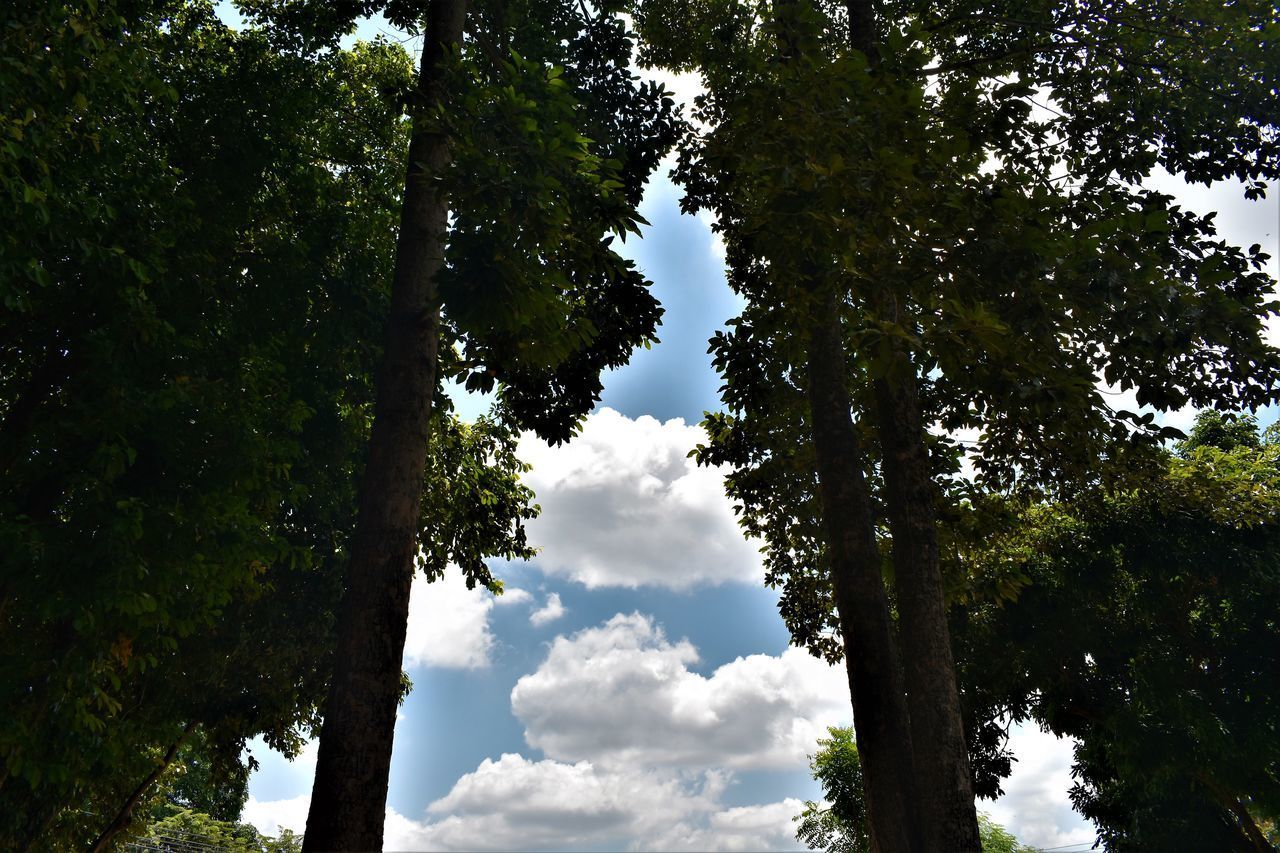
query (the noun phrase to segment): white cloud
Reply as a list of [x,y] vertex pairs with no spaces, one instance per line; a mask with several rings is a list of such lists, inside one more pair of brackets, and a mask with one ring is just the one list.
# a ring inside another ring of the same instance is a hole
[[714,770],[691,774],[633,768],[602,768],[589,762],[534,761],[517,754],[504,754],[497,760],[485,759],[476,770],[461,777],[446,796],[429,805],[422,821],[388,810],[384,845],[387,850],[522,850],[623,847],[634,850],[766,851],[802,849],[795,839],[790,818],[804,807],[794,799],[760,806],[725,808],[720,799],[730,777]]
[[[541,761],[510,753],[482,762],[416,818],[387,809],[384,847],[388,850],[478,850],[597,849],[743,851],[800,850],[791,819],[804,808],[799,799],[730,808],[722,799],[736,769],[802,769],[826,726],[848,722],[849,708],[842,667],[832,668],[793,648],[778,656],[754,655],[729,662],[706,677],[688,669],[699,660],[697,650],[686,640],[671,642],[649,616],[618,614],[603,624],[554,641],[542,666],[520,680],[512,694],[512,708],[526,726],[526,741],[547,753]],[[286,799],[248,801],[243,820],[274,836],[282,828],[304,831],[309,794]],[[310,779],[317,751],[313,741],[291,768]],[[546,607],[559,600],[551,593]]]
[[450,566],[443,578],[431,584],[420,577],[415,578],[411,593],[408,630],[404,658],[406,666],[430,666],[465,669],[483,668],[489,666],[489,654],[494,642],[488,619],[496,598],[480,586],[468,591],[461,573]]
[[686,118],[689,118],[694,105],[694,99],[706,91],[700,74],[696,72],[675,72],[665,69],[653,68],[641,70],[640,74],[661,84],[671,93],[674,101],[684,109]]
[[[384,827],[384,850],[522,850],[623,847],[634,850],[691,851],[764,851],[804,849],[795,839],[792,818],[804,808],[796,798],[757,806],[726,808],[720,800],[731,776],[711,769],[695,775],[668,770],[604,769],[587,762],[534,761],[517,754],[504,754],[497,760],[485,759],[474,772],[464,774],[444,797],[429,805],[420,821],[387,808]],[[287,829],[304,832],[310,796],[306,794],[289,799],[263,802],[250,797],[241,818],[272,837]]]
[[512,710],[525,726],[525,741],[555,759],[573,761],[588,759],[607,766],[661,766],[802,769],[828,725],[847,724],[851,715],[843,666],[831,667],[799,649],[788,649],[780,656],[755,655],[737,659],[716,669],[708,678],[689,669],[699,658],[689,641],[670,642],[648,616],[618,614],[601,626],[555,638],[546,659],[535,672],[520,678],[512,692]]
[[250,796],[244,806],[240,820],[254,826],[261,832],[270,836],[278,836],[282,829],[288,829],[301,834],[305,829],[311,794],[307,793],[292,798],[264,802]]
[[1001,784],[1006,793],[993,803],[982,803],[980,807],[1008,829],[1024,844],[1039,847],[1056,847],[1094,841],[1096,834],[1091,824],[1073,810],[1068,794],[1072,785],[1073,739],[1063,739],[1029,726],[1016,726],[1011,733],[1010,747],[1018,759],[1009,778]]
[[528,603],[533,600],[532,594],[523,589],[511,587],[505,587],[503,591],[502,595],[495,597],[494,602],[497,606],[505,606]]
[[530,622],[535,626],[542,626],[563,617],[567,611],[564,606],[558,593],[550,593],[547,598],[545,605],[530,614]]
[[646,415],[632,420],[607,407],[587,417],[581,435],[566,445],[551,448],[529,435],[520,440],[520,456],[533,467],[524,480],[535,491],[543,513],[528,525],[530,540],[543,549],[537,563],[545,573],[570,578],[591,587],[616,586],[625,587],[657,586],[675,589],[733,581],[758,584],[762,571],[758,546],[744,538],[722,486],[723,471],[698,467],[687,453],[706,438],[702,429],[675,419],[662,423]]
[[317,764],[319,744],[318,739],[309,739],[302,746],[297,756],[292,759],[273,749],[260,736],[252,739],[246,744],[246,757],[251,756],[258,765],[251,778],[250,791],[257,794],[259,803],[281,801],[295,794],[311,790]]
[[673,820],[687,819],[713,810],[724,781],[714,773],[697,779],[637,770],[623,772],[601,771],[589,762],[565,763],[550,760],[532,761],[516,754],[504,754],[499,760],[485,759],[476,770],[461,777],[447,795],[428,806],[429,820],[419,822],[398,816],[388,827],[385,847],[392,849],[507,850],[610,844],[653,836]]
[[727,259],[727,250],[724,240],[723,235],[715,231],[713,227],[717,220],[713,213],[705,209],[699,211],[696,215],[697,220],[708,229],[710,241],[710,249],[713,256],[721,263],[725,263]]
[[652,841],[652,849],[668,851],[786,851],[804,849],[796,839],[794,817],[803,811],[804,803],[797,799],[789,798],[783,801],[767,804],[730,808],[710,815],[703,826],[685,822],[678,823]]

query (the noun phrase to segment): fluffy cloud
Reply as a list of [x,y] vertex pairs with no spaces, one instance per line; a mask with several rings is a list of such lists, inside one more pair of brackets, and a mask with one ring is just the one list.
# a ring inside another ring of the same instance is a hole
[[474,772],[463,775],[447,795],[428,806],[426,819],[419,821],[388,810],[385,844],[387,850],[509,850],[626,848],[636,850],[800,850],[789,819],[804,807],[795,799],[761,806],[725,808],[719,800],[729,777],[711,770],[695,775],[664,771],[601,768],[589,762],[532,761],[520,755],[506,754],[496,761],[487,758]]
[[847,685],[842,667],[830,667],[798,649],[789,649],[780,656],[755,655],[731,661],[706,677],[688,668],[698,660],[697,650],[687,641],[670,642],[648,616],[618,614],[601,626],[554,640],[546,659],[534,673],[521,677],[512,692],[512,711],[524,723],[526,741],[552,758],[570,761],[589,759],[605,766],[714,766],[738,769],[804,769],[817,741],[829,725],[846,724],[850,717]]
[[758,547],[744,538],[722,486],[722,471],[698,467],[687,453],[706,438],[701,428],[676,419],[661,423],[647,416],[632,420],[607,407],[587,417],[581,435],[566,445],[550,447],[528,435],[520,442],[520,455],[533,467],[524,480],[536,493],[543,515],[529,524],[530,541],[544,549],[537,562],[545,573],[574,579],[590,587],[615,586],[625,587],[657,586],[675,589],[733,581],[757,583],[762,573]]
[[[792,819],[804,806],[796,799],[756,806],[726,808],[720,800],[729,777],[713,770],[697,774],[635,769],[602,769],[588,762],[533,761],[516,754],[505,754],[498,760],[485,759],[474,772],[463,775],[446,796],[429,805],[421,821],[387,808],[384,830],[384,850],[401,850],[543,850],[625,848],[635,850],[690,851],[767,851],[804,849],[795,841]],[[310,795],[262,803],[250,797],[241,818],[268,835],[278,835],[281,829],[304,830]]]
[[676,851],[786,851],[805,849],[796,841],[794,817],[802,812],[805,804],[797,799],[789,798],[780,802],[750,806],[729,808],[709,815],[704,825],[681,821],[654,839],[651,844],[653,850]]
[[[548,755],[539,761],[513,753],[482,761],[474,771],[462,775],[446,795],[430,804],[419,819],[387,809],[384,847],[389,850],[629,849],[723,851],[799,850],[791,818],[804,808],[798,799],[748,806],[726,807],[722,797],[735,769],[802,769],[827,725],[848,722],[848,701],[841,668],[830,668],[796,649],[777,657],[757,655],[729,662],[706,677],[690,670],[699,653],[687,640],[671,642],[649,616],[617,614],[602,625],[553,640],[542,666],[519,681],[512,693],[512,708],[526,726],[526,741]],[[243,818],[273,836],[282,828],[303,831],[309,798],[305,795],[266,802],[250,798]],[[452,587],[454,608],[473,600],[459,583],[422,585],[429,592]],[[299,760],[303,770],[314,769],[314,743]],[[542,611],[561,604],[552,593]],[[483,614],[495,604],[485,597]]]
[[979,807],[1015,834],[1022,843],[1044,848],[1050,848],[1095,841],[1096,832],[1072,807],[1068,794],[1073,782],[1071,774],[1074,742],[1027,726],[1016,726],[1011,733],[1009,745],[1017,758],[1012,774],[1003,784],[1006,794],[993,803],[979,803]]
[[496,606],[508,606],[528,603],[533,600],[532,594],[523,589],[511,587],[505,587],[502,595],[493,598]]
[[530,622],[535,626],[543,626],[564,616],[567,610],[564,606],[558,593],[550,593],[547,598],[545,605],[530,614]]
[[[409,620],[404,659],[406,666],[431,666],[466,669],[484,668],[489,665],[489,654],[494,642],[489,623],[489,614],[495,605],[495,597],[483,588],[467,589],[461,573],[451,567],[441,580],[429,584],[420,576],[415,579],[411,592]],[[523,591],[509,590],[498,601],[512,596],[511,604],[531,597],[512,594]]]
[[426,849],[492,849],[503,850],[591,846],[653,836],[673,819],[688,819],[715,808],[722,781],[715,773],[699,779],[682,780],[673,775],[640,771],[602,772],[589,762],[565,763],[548,760],[532,761],[518,755],[506,754],[496,761],[486,759],[476,770],[461,777],[448,794],[428,807],[428,814],[442,816],[425,823],[405,822],[408,837],[387,840],[387,848]]
[[299,833],[304,832],[310,799],[310,793],[287,799],[268,801],[259,801],[250,795],[242,811],[240,821],[251,824],[264,834],[271,836],[278,836],[283,828]]

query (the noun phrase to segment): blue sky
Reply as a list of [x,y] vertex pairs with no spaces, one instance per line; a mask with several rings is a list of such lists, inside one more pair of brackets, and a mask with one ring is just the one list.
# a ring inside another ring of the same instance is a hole
[[[641,211],[652,225],[624,247],[650,278],[666,310],[658,345],[606,377],[603,399],[576,442],[554,450],[532,440],[521,443],[544,514],[529,531],[542,552],[531,563],[496,566],[510,592],[498,601],[483,591],[467,592],[455,578],[415,586],[405,666],[417,686],[400,711],[390,785],[387,849],[796,849],[790,818],[819,791],[807,772],[807,757],[825,726],[850,722],[843,670],[828,668],[789,646],[773,593],[761,586],[759,556],[737,529],[715,471],[695,468],[687,458],[704,410],[718,408],[718,381],[706,352],[707,337],[740,307],[724,282],[722,255],[706,221],[678,213],[678,192],[661,172],[654,180]],[[1070,746],[1036,731],[1017,731],[1012,744],[1020,760],[1002,801],[979,804],[1028,843],[1054,847],[1092,840],[1092,831],[1069,807]],[[262,768],[252,776],[246,818],[271,833],[281,826],[302,830],[314,767],[314,745],[292,764],[258,743],[252,749]],[[1230,241],[1276,246],[1276,193],[1262,204],[1245,204],[1233,188],[1189,188],[1171,180],[1160,184],[1197,211],[1222,210],[1219,225]],[[1192,412],[1167,415],[1164,421],[1186,427]],[[469,400],[459,410],[476,412],[484,401]],[[672,82],[686,96],[692,85],[687,79]]]
[[[684,834],[663,843],[703,850],[722,842],[745,850],[794,845],[789,818],[819,793],[805,765],[826,725],[849,724],[844,674],[788,647],[788,635],[776,611],[776,595],[760,584],[759,556],[739,532],[715,471],[696,468],[688,458],[704,411],[718,407],[718,382],[706,351],[708,337],[740,308],[724,281],[722,263],[708,224],[679,213],[677,191],[664,178],[649,191],[642,212],[652,225],[625,249],[649,275],[666,310],[658,344],[606,378],[604,397],[577,442],[555,450],[532,440],[521,445],[543,513],[530,535],[544,550],[531,563],[498,565],[509,592],[499,600],[452,582],[416,585],[406,665],[416,687],[400,711],[388,806],[413,826],[388,821],[388,850],[396,844],[477,847],[491,840],[483,836],[432,834],[450,814],[425,809],[455,792],[460,780],[508,754],[506,774],[534,776],[514,797],[529,800],[563,769],[586,761],[601,768],[598,785],[620,784],[644,808],[646,791],[654,797],[649,815],[620,815],[607,825],[591,808],[579,814],[549,806],[494,846],[526,849],[541,831],[555,848],[622,849],[651,842],[675,803],[686,809]],[[272,832],[278,824],[301,828],[314,765],[313,747],[292,765],[259,744],[247,817]],[[561,664],[591,659],[592,652],[632,683],[601,689],[588,672],[566,672]],[[577,735],[560,731],[560,695],[604,722]],[[720,710],[718,725],[686,719],[691,696]],[[552,687],[513,707],[512,690],[538,676]],[[638,709],[633,689],[661,694],[660,702]]]

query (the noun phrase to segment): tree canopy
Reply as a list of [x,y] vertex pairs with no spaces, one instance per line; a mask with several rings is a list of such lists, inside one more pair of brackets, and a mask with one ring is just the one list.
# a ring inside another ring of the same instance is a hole
[[1059,735],[1076,738],[1073,801],[1080,813],[1094,821],[1108,850],[1185,849],[1266,850],[1263,828],[1278,819],[1280,762],[1272,732],[1277,724],[1274,670],[1280,663],[1280,636],[1273,605],[1280,592],[1280,567],[1276,562],[1280,487],[1280,446],[1241,429],[1234,447],[1222,441],[1221,425],[1252,427],[1251,420],[1202,414],[1177,456],[1168,456],[1161,475],[1129,489],[1091,489],[1067,501],[1006,507],[998,526],[959,554],[973,576],[973,602],[955,610],[955,630],[966,691],[976,720],[992,724],[1005,718],[1036,723]]
[[[768,578],[783,587],[782,611],[797,640],[830,657],[855,641],[860,655],[848,661],[856,715],[879,721],[910,717],[918,792],[892,795],[928,808],[968,785],[945,614],[947,580],[941,575],[938,515],[958,468],[955,446],[934,432],[968,430],[977,436],[964,453],[983,488],[1063,494],[1135,466],[1100,464],[1113,457],[1149,464],[1160,441],[1179,436],[1147,415],[1112,408],[1098,385],[1102,381],[1161,411],[1186,405],[1255,408],[1276,399],[1280,355],[1263,333],[1277,306],[1261,247],[1233,248],[1217,238],[1214,222],[1141,185],[1157,166],[1194,181],[1239,177],[1252,197],[1279,174],[1274,66],[1262,60],[1277,17],[1272,4],[1199,5],[1195,17],[1139,3],[1122,15],[1109,4],[1043,2],[1007,9],[960,3],[689,2],[654,0],[641,6],[650,63],[700,71],[706,87],[695,114],[704,129],[683,144],[676,179],[686,187],[685,209],[712,211],[726,246],[729,282],[747,307],[712,343],[727,411],[709,416],[701,461],[732,466],[728,485],[749,532],[765,537]],[[972,810],[957,799],[947,817],[921,815],[926,847],[972,848]],[[859,728],[873,824],[877,822],[876,787],[902,760],[871,753],[871,742],[902,737]],[[886,644],[879,570],[886,556],[899,630]],[[918,822],[908,814],[889,821],[900,828]],[[900,659],[905,688],[891,684]],[[892,708],[901,692],[910,708]],[[878,524],[887,548],[874,545]]]
[[[309,58],[278,50],[260,30],[230,31],[207,4],[103,4],[96,11],[43,3],[28,7],[4,30],[4,56],[30,59],[3,64],[5,150],[0,172],[8,196],[1,258],[7,310],[0,316],[3,477],[0,528],[4,568],[0,688],[7,706],[0,732],[0,837],[5,848],[88,846],[188,729],[201,739],[218,774],[243,773],[241,748],[255,734],[291,755],[315,727],[328,678],[337,598],[369,417],[405,132],[394,97],[411,73],[405,51],[383,42]],[[434,538],[424,561],[434,576],[451,560],[478,582],[494,585],[482,557],[527,555],[521,523],[532,513],[510,429],[500,419],[458,424],[443,406],[434,440],[442,462],[430,476],[439,497],[422,515]]]
[[[1029,722],[1077,740],[1073,800],[1111,849],[1269,849],[1280,821],[1276,510],[1280,507],[1280,434],[1243,413],[1280,400],[1280,354],[1266,334],[1280,307],[1262,248],[1228,245],[1213,222],[1147,185],[1160,172],[1193,182],[1236,181],[1249,199],[1280,178],[1280,9],[1267,1],[865,0],[239,0],[243,28],[222,24],[211,0],[36,0],[7,11],[0,33],[0,735],[0,848],[104,848],[131,832],[200,834],[236,850],[294,850],[238,823],[255,735],[288,755],[322,735],[308,849],[380,845],[411,582],[453,572],[500,595],[489,560],[532,557],[524,526],[537,513],[515,445],[521,433],[568,442],[602,393],[602,374],[656,341],[662,308],[617,243],[640,233],[644,185],[673,145],[684,212],[711,212],[742,312],[709,341],[725,408],[707,416],[698,462],[729,467],[726,486],[746,533],[758,537],[792,642],[847,668],[857,729],[832,729],[813,761],[828,804],[808,803],[798,837],[831,851],[1024,850],[974,809],[973,794],[995,796],[1008,772],[1007,721]],[[634,62],[701,76],[691,127],[661,86],[634,76]],[[377,13],[423,40],[420,62],[385,40],[342,46],[359,19]],[[495,394],[491,412],[468,423],[454,416],[451,387]],[[1207,407],[1188,435],[1159,423],[1157,412]],[[1134,394],[1140,413],[1112,407],[1107,389]]]

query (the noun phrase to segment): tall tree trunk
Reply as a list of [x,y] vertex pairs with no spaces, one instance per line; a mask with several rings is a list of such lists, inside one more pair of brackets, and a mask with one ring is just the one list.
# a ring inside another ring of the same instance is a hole
[[101,853],[117,836],[128,828],[132,821],[134,809],[146,794],[172,763],[182,745],[199,724],[191,721],[185,728],[181,734],[168,750],[157,767],[138,785],[122,805],[116,816],[95,840],[91,848],[92,853]]
[[[981,850],[966,742],[961,716],[939,559],[934,486],[921,414],[915,370],[907,353],[899,347],[894,351],[889,378],[874,382],[894,559],[900,626],[899,634],[911,727],[918,811],[926,850],[968,852]],[[875,0],[846,0],[850,46],[864,53],[873,68],[878,64],[880,48],[875,19]]]
[[820,496],[836,605],[842,633],[854,715],[856,740],[864,771],[864,785],[873,850],[883,853],[922,850],[916,817],[911,736],[874,528],[874,518],[861,449],[852,423],[842,322],[834,295],[828,293],[825,299],[815,300],[809,316],[807,383]]
[[412,111],[414,117],[390,305],[386,348],[378,379],[374,419],[345,591],[340,611],[334,673],[324,711],[317,767],[303,849],[362,851],[381,849],[396,710],[401,694],[401,670],[414,565],[438,355],[439,317],[436,278],[444,263],[448,203],[432,180],[450,163],[449,141],[434,128],[429,116],[444,97],[444,73],[448,57],[460,41],[466,10],[466,0],[432,0],[428,9],[418,88]]
[[883,451],[882,465],[892,540],[902,656],[912,733],[919,812],[927,850],[976,851],[981,849],[940,567],[936,520],[935,489],[919,404],[916,373],[906,352],[896,352],[890,378],[875,381],[880,443]]

